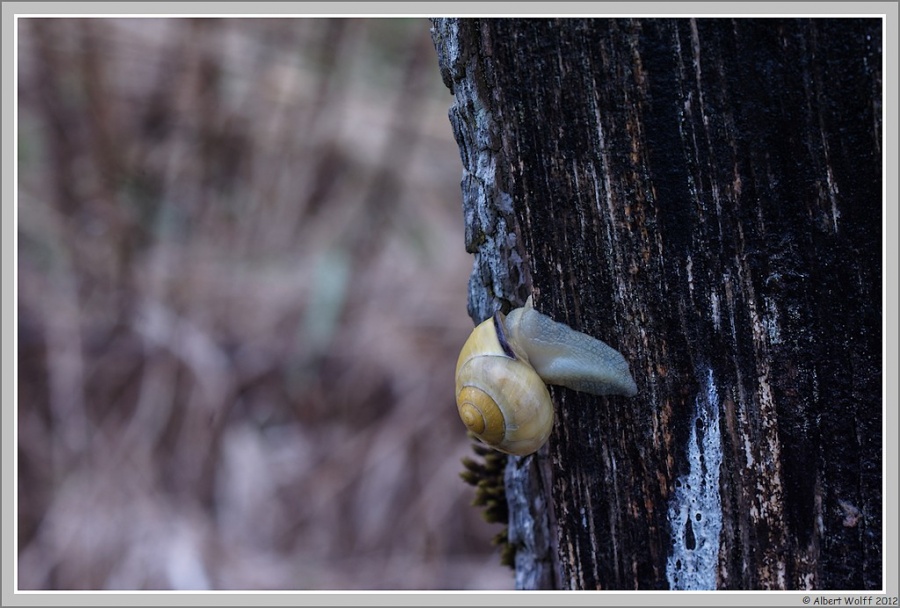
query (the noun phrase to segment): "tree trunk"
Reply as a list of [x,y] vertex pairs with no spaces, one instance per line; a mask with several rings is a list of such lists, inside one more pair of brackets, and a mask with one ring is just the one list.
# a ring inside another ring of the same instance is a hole
[[444,80],[456,97],[449,116],[462,154],[466,249],[476,256],[468,301],[474,321],[520,304],[533,292],[536,309],[611,344],[627,358],[640,391],[636,397],[597,397],[551,387],[557,416],[549,444],[534,457],[510,458],[507,474],[511,542],[517,543],[517,586],[574,589],[880,589],[882,585],[882,108],[882,25],[880,19],[646,19],[636,20],[438,19],[432,29]]

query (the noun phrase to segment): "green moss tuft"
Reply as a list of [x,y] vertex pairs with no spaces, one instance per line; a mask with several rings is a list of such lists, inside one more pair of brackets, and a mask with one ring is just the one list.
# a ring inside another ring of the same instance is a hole
[[487,522],[502,524],[503,528],[492,540],[492,544],[500,548],[502,564],[514,568],[515,547],[508,543],[508,529],[509,513],[505,493],[504,475],[508,456],[485,446],[479,442],[470,434],[471,438],[477,442],[473,446],[476,457],[472,458],[466,457],[461,460],[465,468],[459,475],[468,484],[475,487],[475,496],[473,506],[482,507],[483,516]]

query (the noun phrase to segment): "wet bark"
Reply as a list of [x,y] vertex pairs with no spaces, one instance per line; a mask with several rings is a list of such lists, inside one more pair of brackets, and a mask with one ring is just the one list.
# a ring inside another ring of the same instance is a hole
[[625,355],[640,390],[636,397],[595,397],[552,387],[557,416],[550,442],[537,456],[511,460],[507,480],[513,541],[519,543],[517,583],[520,588],[607,589],[879,589],[882,585],[882,161],[882,28],[878,19],[819,19],[473,20],[439,19],[432,29],[444,80],[456,97],[449,116],[461,150],[466,249],[476,257],[469,292],[470,313],[477,322],[499,308],[510,309],[534,292],[537,309],[605,341]]

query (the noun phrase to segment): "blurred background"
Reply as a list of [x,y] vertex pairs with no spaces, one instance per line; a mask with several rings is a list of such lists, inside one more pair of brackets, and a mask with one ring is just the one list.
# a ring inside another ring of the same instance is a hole
[[427,19],[23,19],[18,24],[18,582],[25,589],[507,589],[514,583],[489,540],[500,530],[470,505],[475,492],[458,477],[471,445],[455,412],[452,383],[456,356],[473,324],[466,314],[466,286],[472,260],[464,250],[459,181],[462,167],[446,114],[453,97],[441,82]]

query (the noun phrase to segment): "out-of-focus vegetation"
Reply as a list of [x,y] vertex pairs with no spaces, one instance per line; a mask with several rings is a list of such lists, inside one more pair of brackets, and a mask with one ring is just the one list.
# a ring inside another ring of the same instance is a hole
[[512,580],[489,541],[499,528],[485,524],[459,474],[470,446],[453,404],[453,371],[458,350],[472,326],[464,305],[470,259],[463,249],[459,155],[446,117],[451,94],[442,86],[426,20],[270,19],[27,19],[18,21],[18,583],[20,589],[428,589],[511,588]]

